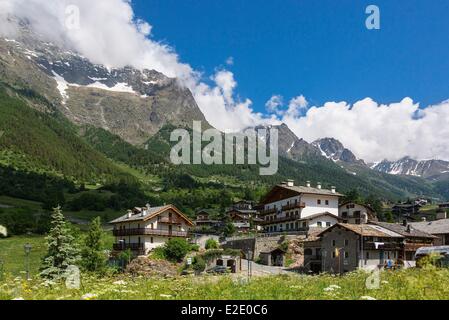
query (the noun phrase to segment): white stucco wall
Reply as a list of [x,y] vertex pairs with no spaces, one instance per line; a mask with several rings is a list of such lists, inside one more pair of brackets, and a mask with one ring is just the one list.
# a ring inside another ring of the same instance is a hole
[[[338,217],[339,212],[338,207],[338,201],[339,197],[337,196],[318,195],[312,194],[304,194],[302,195],[293,197],[265,205],[265,209],[271,209],[275,208],[280,209],[288,204],[294,204],[295,200],[299,203],[305,203],[305,207],[301,211],[301,218],[305,218],[312,215],[325,212],[328,212]],[[318,204],[318,200],[321,200],[321,204]],[[326,206],[326,200],[330,202]]]
[[322,224],[321,228],[322,227],[324,228],[332,226],[338,223],[338,221],[336,217],[335,218],[331,216],[320,216],[322,217],[315,218],[309,221],[308,227],[320,227],[318,224],[320,221]]
[[[116,243],[119,243],[120,240],[123,240],[125,244],[138,244],[140,239],[140,243],[144,243],[145,247],[145,253],[147,254],[152,250],[165,244],[165,242],[169,240],[169,236],[151,235],[134,235],[132,236],[116,237]],[[143,228],[156,230],[169,231],[169,224],[163,223],[158,222],[158,218],[169,218],[169,211],[167,211],[162,214],[151,219],[146,221],[139,221],[125,222],[115,225],[116,230],[121,227],[125,229],[136,229]],[[181,219],[182,221],[181,225],[173,224],[172,227],[172,232],[188,232],[189,226],[185,220]],[[172,212],[173,218],[179,217],[173,210]]]
[[[347,204],[339,208],[338,213],[340,217],[346,220],[348,220],[348,223],[353,224],[355,224],[357,218],[354,218],[354,213],[358,211],[361,213],[360,218],[362,224],[366,224],[367,223],[369,218],[367,210],[365,207],[357,204],[354,204],[354,208],[347,208]],[[343,212],[347,212],[348,216],[345,218],[342,217]]]

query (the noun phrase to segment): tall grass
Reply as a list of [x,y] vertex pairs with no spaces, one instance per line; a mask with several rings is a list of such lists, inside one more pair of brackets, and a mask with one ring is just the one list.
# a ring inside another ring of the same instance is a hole
[[90,275],[83,275],[80,289],[73,290],[67,289],[63,283],[49,284],[37,279],[27,282],[20,278],[9,277],[0,284],[0,299],[9,299],[22,298],[26,300],[58,300],[87,299],[112,300],[116,299],[125,300],[162,300],[166,299],[187,300],[226,300],[233,299],[250,300],[254,299],[273,300],[358,300],[363,299],[398,300],[449,299],[449,270],[443,269],[428,268],[424,269],[405,270],[381,273],[379,289],[369,290],[365,284],[369,274],[360,271],[352,273],[342,277],[327,275],[315,276],[279,276],[255,278],[247,282],[245,277],[226,276],[222,277],[211,276],[199,277],[181,277],[172,279],[132,277],[126,276],[100,278]]

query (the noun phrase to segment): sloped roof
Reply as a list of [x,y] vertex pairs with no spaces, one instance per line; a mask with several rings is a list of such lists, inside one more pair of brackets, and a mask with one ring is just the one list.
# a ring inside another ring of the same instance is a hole
[[[146,208],[148,207],[140,208],[135,208],[133,209],[139,213],[135,214],[128,218],[128,214],[125,215],[110,222],[110,224],[114,224],[128,222],[142,221],[146,221],[151,219],[161,214],[170,209],[174,211],[182,217],[189,225],[194,226],[193,222],[189,218],[173,205],[165,205],[167,206],[154,207]],[[148,212],[143,217],[140,213],[144,211]]]
[[[325,195],[330,196],[340,197],[345,196],[337,192],[333,193],[332,190],[314,188],[310,187],[300,186],[290,186],[281,184],[273,187],[263,198],[259,203],[262,204],[268,203],[268,199],[274,195],[275,195],[283,190],[287,191],[291,194],[289,196],[294,197],[292,196],[303,194]],[[283,200],[281,199],[276,199],[276,201]]]
[[314,187],[298,186],[294,186],[278,185],[279,187],[284,188],[303,194],[315,194],[320,195],[339,196],[344,196],[344,195],[337,192],[333,193],[332,190],[313,188]]
[[365,225],[345,224],[339,223],[321,232],[318,236],[322,236],[325,233],[337,227],[341,227],[348,230],[353,232],[359,235],[362,235],[368,237],[372,237],[393,238],[403,238],[403,236],[397,233],[391,232],[391,230],[386,229],[379,226],[371,225]]
[[339,209],[340,208],[349,204],[352,204],[360,206],[370,210],[370,211],[375,212],[375,210],[369,205],[361,204],[350,201],[347,201],[339,205]]
[[322,216],[330,216],[338,220],[339,221],[343,221],[343,219],[333,214],[328,212],[324,212],[322,213],[315,214],[299,219],[299,221],[305,221],[310,220],[321,217]]
[[413,225],[410,225],[411,228],[408,227],[401,224],[388,223],[384,222],[371,222],[374,224],[397,233],[405,237],[424,238],[429,238],[433,239],[436,237],[430,234],[419,230],[413,227]]
[[442,220],[432,221],[413,223],[411,223],[412,227],[421,231],[435,235],[436,234],[449,234],[449,219],[444,219]]

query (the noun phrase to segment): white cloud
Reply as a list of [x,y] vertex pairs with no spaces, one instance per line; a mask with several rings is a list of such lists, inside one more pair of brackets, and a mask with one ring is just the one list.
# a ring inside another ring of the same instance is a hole
[[290,100],[288,110],[286,111],[286,115],[290,117],[297,117],[304,114],[307,110],[309,104],[305,97],[301,95]]
[[419,104],[415,104],[410,98],[405,98],[401,102],[388,105],[378,104],[369,98],[357,102],[352,106],[344,102],[329,102],[320,107],[311,107],[304,116],[293,116],[286,114],[282,119],[297,135],[309,141],[326,137],[333,137],[339,140],[359,157],[371,162],[378,161],[384,159],[396,160],[407,155],[417,159],[449,159],[449,101],[423,109],[419,109]]
[[[0,0],[0,35],[14,36],[17,26],[7,18],[13,16],[28,20],[34,30],[48,41],[62,44],[80,53],[94,63],[102,64],[110,68],[116,68],[130,65],[140,69],[154,69],[170,77],[176,77],[192,91],[199,106],[209,122],[214,126],[224,131],[237,130],[266,121],[261,114],[255,114],[251,108],[252,102],[248,99],[241,101],[234,97],[237,84],[232,73],[222,69],[212,77],[213,87],[201,80],[202,75],[196,71],[188,64],[181,62],[177,54],[170,46],[156,41],[151,38],[152,26],[143,20],[136,20],[129,0]],[[66,11],[67,7],[74,5],[79,8],[79,28],[67,28],[65,22],[68,17]],[[232,57],[226,60],[229,66],[233,63]]]
[[282,114],[282,110],[279,108],[282,108],[284,103],[283,100],[283,96],[281,95],[274,95],[265,103],[266,110],[270,113]]
[[[282,96],[274,96],[267,105],[272,114],[268,116],[253,111],[251,99],[242,99],[235,93],[238,85],[233,73],[227,70],[219,70],[211,78],[205,77],[186,63],[181,62],[176,52],[169,46],[154,40],[151,36],[152,26],[146,22],[136,19],[129,0],[0,0],[0,35],[13,37],[17,27],[7,18],[13,15],[29,21],[34,30],[50,41],[59,43],[79,52],[93,62],[111,67],[122,67],[128,64],[140,69],[146,68],[157,70],[170,77],[176,77],[191,90],[201,110],[212,125],[224,131],[234,131],[260,124],[278,124],[283,121],[299,136],[309,141],[328,136],[338,138],[359,157],[369,161],[376,161],[386,158],[394,160],[407,155],[417,158],[436,158],[449,159],[449,101],[421,110],[411,99],[407,98],[400,102],[382,106],[368,98],[358,102],[351,106],[344,102],[329,102],[320,107],[310,107],[303,95],[290,100],[288,106],[284,106]],[[80,28],[66,28],[66,5],[77,5],[80,13]],[[233,59],[228,59],[227,64],[232,65]]]

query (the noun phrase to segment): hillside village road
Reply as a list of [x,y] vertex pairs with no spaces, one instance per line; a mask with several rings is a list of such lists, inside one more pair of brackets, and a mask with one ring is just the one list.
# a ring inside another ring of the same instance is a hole
[[[287,271],[285,268],[281,267],[267,266],[258,264],[252,261],[251,260],[252,274],[252,275],[257,276],[277,275],[286,274],[291,275],[295,275],[295,273],[293,272]],[[246,274],[248,271],[248,260],[242,259],[242,274]]]

